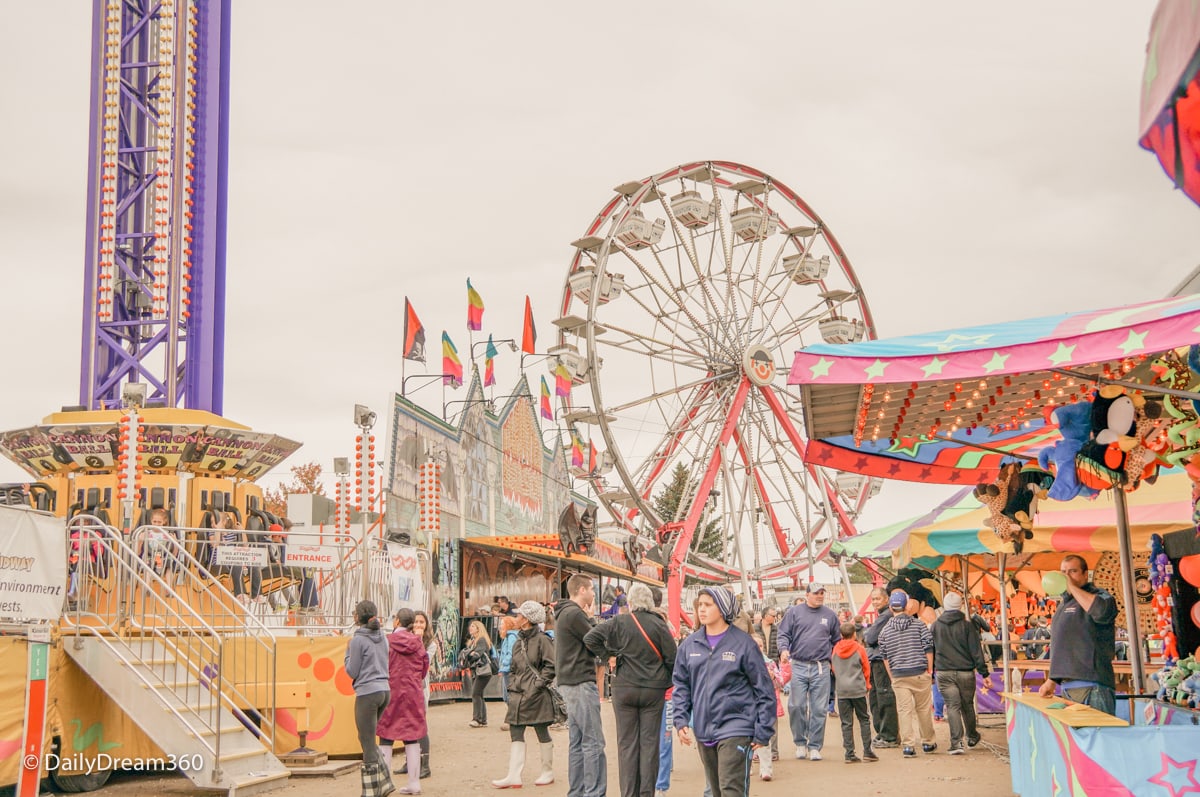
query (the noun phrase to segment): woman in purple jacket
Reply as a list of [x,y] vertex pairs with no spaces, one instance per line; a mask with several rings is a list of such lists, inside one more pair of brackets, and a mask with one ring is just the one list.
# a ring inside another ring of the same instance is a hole
[[389,680],[391,699],[378,724],[378,733],[385,763],[390,773],[394,740],[404,740],[407,766],[407,785],[398,791],[402,794],[421,794],[419,777],[421,756],[420,740],[427,735],[426,711],[423,687],[423,681],[429,668],[429,657],[422,639],[412,632],[415,614],[411,609],[401,608],[394,615],[394,630],[388,637]]

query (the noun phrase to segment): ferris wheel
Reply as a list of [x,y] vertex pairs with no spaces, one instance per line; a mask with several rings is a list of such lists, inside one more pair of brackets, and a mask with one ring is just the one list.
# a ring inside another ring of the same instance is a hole
[[[689,162],[645,179],[622,184],[578,240],[564,287],[552,368],[558,374],[560,411],[574,440],[588,440],[600,453],[574,471],[590,483],[616,526],[685,556],[707,528],[722,530],[719,556],[709,544],[708,554],[736,571],[764,573],[766,563],[800,561],[811,540],[832,541],[839,522],[845,526],[871,490],[864,477],[830,474],[803,461],[804,432],[795,394],[785,384],[792,353],[816,341],[844,343],[875,337],[874,324],[862,287],[833,233],[793,190],[761,171],[729,161]],[[683,491],[669,516],[660,495],[672,482]]]

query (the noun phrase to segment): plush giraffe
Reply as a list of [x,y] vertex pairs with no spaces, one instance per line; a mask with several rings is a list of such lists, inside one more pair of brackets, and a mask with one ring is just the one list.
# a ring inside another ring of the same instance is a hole
[[978,484],[972,494],[988,509],[990,516],[986,523],[1002,541],[1014,543],[1014,552],[1020,552],[1024,539],[1032,537],[1032,533],[1022,528],[1020,523],[1005,515],[1004,511],[1019,485],[1020,464],[1009,463],[1002,466],[999,475],[993,484]]

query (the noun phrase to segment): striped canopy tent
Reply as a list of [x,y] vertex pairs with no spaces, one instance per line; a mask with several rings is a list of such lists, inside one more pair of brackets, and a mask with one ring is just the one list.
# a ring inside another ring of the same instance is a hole
[[911,532],[947,522],[952,523],[955,518],[974,513],[980,508],[979,502],[971,495],[971,488],[962,488],[952,496],[924,515],[895,523],[876,529],[834,541],[831,546],[831,552],[836,555],[847,555],[857,558],[890,559],[895,563],[895,555],[905,547]]
[[[1038,451],[1062,439],[1055,427],[1046,420],[1052,407],[1089,399],[1097,386],[1112,385],[1192,399],[1200,396],[1188,390],[1155,385],[1150,365],[1154,358],[1200,341],[1200,295],[1188,295],[1120,307],[848,344],[814,344],[795,353],[788,382],[800,386],[802,411],[809,438],[803,456],[810,464],[865,475],[925,482],[972,485],[996,480],[1002,463],[1012,457],[1033,459]],[[1118,533],[1125,603],[1131,613],[1135,602],[1129,534]],[[1113,496],[1112,523],[1125,523],[1125,493],[1117,489]],[[1142,665],[1134,656],[1134,681],[1142,681]],[[1128,617],[1129,627],[1136,626],[1136,617]]]

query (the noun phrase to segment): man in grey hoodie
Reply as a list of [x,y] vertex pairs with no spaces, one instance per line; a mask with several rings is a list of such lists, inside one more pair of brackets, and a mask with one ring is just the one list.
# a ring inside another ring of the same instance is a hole
[[948,591],[943,599],[944,611],[931,628],[934,644],[934,661],[937,685],[945,700],[947,717],[950,727],[951,740],[949,755],[960,755],[964,753],[964,735],[967,746],[974,747],[979,741],[974,701],[976,689],[975,672],[983,676],[985,686],[990,686],[988,666],[983,653],[980,635],[976,626],[962,613],[963,597],[957,593]]

